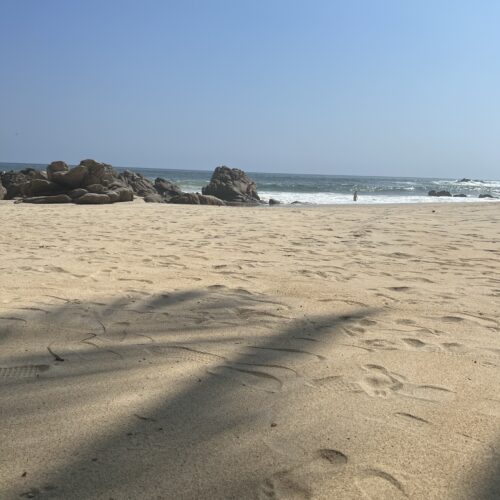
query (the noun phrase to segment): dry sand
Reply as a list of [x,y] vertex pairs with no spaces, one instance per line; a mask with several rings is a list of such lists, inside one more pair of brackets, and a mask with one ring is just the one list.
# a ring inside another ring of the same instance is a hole
[[500,207],[499,203],[386,206],[240,208],[158,205],[139,202],[109,206],[34,206],[1,202],[0,261],[0,498],[123,499],[315,498],[334,499],[459,499],[498,498],[500,491]]

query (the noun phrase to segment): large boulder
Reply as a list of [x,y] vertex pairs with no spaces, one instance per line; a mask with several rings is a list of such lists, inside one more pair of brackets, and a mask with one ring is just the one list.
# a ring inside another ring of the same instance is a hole
[[119,196],[119,202],[124,202],[133,201],[134,199],[134,193],[132,189],[128,187],[115,187],[114,190]]
[[179,186],[163,178],[156,178],[154,184],[156,191],[168,201],[175,196],[183,194],[183,192]]
[[205,205],[224,206],[225,202],[216,197],[208,195],[201,195],[198,193],[184,193],[180,195],[175,196],[170,199],[170,203],[179,204],[190,204]]
[[91,193],[87,193],[73,200],[76,204],[106,204],[111,203],[111,198],[106,194]]
[[2,172],[0,176],[0,180],[7,192],[6,191],[5,199],[11,199],[23,196],[23,190],[25,189],[25,185],[36,179],[46,180],[46,173],[30,168],[19,171],[14,171]]
[[86,189],[81,188],[77,188],[72,190],[67,193],[70,198],[73,199],[79,198],[88,192]]
[[27,197],[22,200],[25,203],[43,204],[52,203],[69,203],[73,201],[68,195],[64,194],[58,194],[60,195],[47,196]]
[[0,177],[0,200],[3,200],[5,197],[7,193],[7,191],[3,185]]
[[100,184],[91,184],[93,185],[89,185],[85,188],[88,192],[100,194],[104,194],[107,190],[108,189],[104,186]]
[[62,194],[62,188],[57,184],[48,180],[36,178],[27,182],[21,186],[21,195],[30,197],[37,196],[47,196],[59,194]]
[[54,179],[54,175],[57,174],[61,174],[67,172],[69,169],[68,165],[65,162],[61,161],[53,161],[48,165],[46,169],[47,175],[48,180],[53,181]]
[[256,202],[260,201],[255,184],[242,170],[234,169],[225,166],[221,166],[216,168],[208,185],[202,188],[203,195],[209,195],[214,196],[222,200],[230,202]]
[[87,167],[83,165],[79,165],[69,170],[63,170],[54,172],[50,174],[50,179],[54,182],[60,184],[60,185],[70,189],[75,189],[83,185],[84,180],[88,173]]
[[155,194],[148,194],[145,196],[144,197],[144,201],[147,203],[165,203],[166,201],[166,199],[161,195],[157,193]]
[[141,196],[145,196],[149,194],[156,194],[157,192],[152,182],[140,174],[126,170],[118,175],[119,178],[125,186],[127,186],[131,188],[134,194]]
[[92,185],[99,184],[107,186],[118,179],[118,173],[113,168],[112,166],[104,163],[100,163],[91,159],[81,161],[79,166],[86,167],[86,173],[80,186],[76,187],[84,187]]
[[430,190],[428,194],[429,196],[440,197],[451,197],[452,195],[449,191],[445,191],[445,190],[440,191]]

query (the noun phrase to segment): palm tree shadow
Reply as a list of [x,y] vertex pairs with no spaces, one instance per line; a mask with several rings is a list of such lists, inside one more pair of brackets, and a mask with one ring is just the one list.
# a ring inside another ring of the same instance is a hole
[[[344,326],[379,312],[372,309],[359,309],[347,315],[327,314],[296,318],[290,308],[265,295],[254,294],[242,289],[211,288],[93,303],[69,302],[54,308],[22,315],[17,332],[12,325],[0,331],[1,340],[7,344],[22,330],[25,341],[42,342],[36,354],[11,355],[10,367],[46,366],[36,374],[38,379],[23,381],[12,378],[10,387],[18,393],[17,404],[6,404],[5,417],[23,426],[29,423],[34,399],[45,398],[43,411],[48,420],[37,424],[36,432],[49,434],[54,441],[44,452],[38,448],[48,440],[30,437],[30,444],[23,443],[19,446],[28,454],[51,457],[53,463],[35,467],[37,471],[7,488],[5,498],[23,496],[45,498],[243,498],[252,496],[256,486],[278,467],[275,457],[260,440],[273,426],[273,408],[289,394],[311,390],[313,383],[305,374],[307,367],[328,364],[328,354],[343,333]],[[61,418],[75,418],[74,423],[63,422],[60,436],[50,421],[52,413]],[[283,430],[282,440],[292,442],[298,432],[293,429]],[[51,353],[41,345],[49,341]],[[112,413],[104,411],[108,403]]]

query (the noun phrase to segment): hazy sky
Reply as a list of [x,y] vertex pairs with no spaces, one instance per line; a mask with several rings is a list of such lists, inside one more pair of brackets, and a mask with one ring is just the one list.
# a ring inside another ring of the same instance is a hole
[[0,162],[48,162],[59,158],[71,163],[90,157],[120,166],[207,169],[224,164],[252,171],[347,174],[500,178],[500,1],[378,0],[235,0],[163,1],[133,0],[0,0]]

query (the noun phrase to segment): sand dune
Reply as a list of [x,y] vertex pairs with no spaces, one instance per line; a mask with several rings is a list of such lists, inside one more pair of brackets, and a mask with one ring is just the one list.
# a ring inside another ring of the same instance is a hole
[[0,202],[2,226],[0,233],[0,393],[1,409],[0,498],[305,499],[309,498],[424,499],[500,498],[500,217],[499,204],[242,208],[159,205],[138,202],[109,206],[31,206]]

